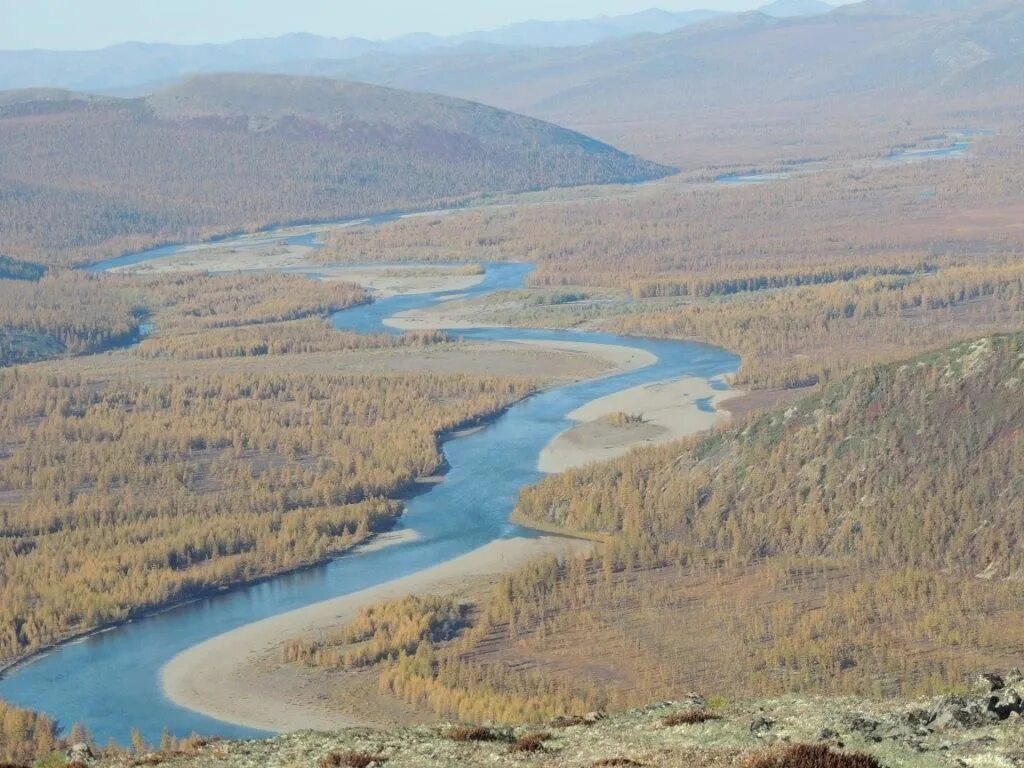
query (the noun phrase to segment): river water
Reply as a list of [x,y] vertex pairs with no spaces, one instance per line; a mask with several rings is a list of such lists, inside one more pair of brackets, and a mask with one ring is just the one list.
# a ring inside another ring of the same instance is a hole
[[[349,554],[322,565],[195,601],[53,649],[14,669],[0,681],[0,698],[46,712],[66,726],[82,721],[101,744],[111,738],[126,744],[131,728],[138,728],[147,740],[156,741],[165,728],[179,737],[194,732],[236,738],[262,735],[258,731],[220,722],[177,706],[162,694],[159,671],[178,653],[198,643],[248,623],[326,599],[348,594],[431,567],[499,538],[533,535],[508,521],[520,488],[543,477],[536,467],[541,448],[570,425],[566,415],[586,402],[630,387],[687,375],[705,377],[724,389],[719,377],[735,371],[740,359],[726,351],[703,344],[629,338],[597,333],[499,328],[459,331],[455,334],[477,340],[549,339],[622,345],[649,351],[658,357],[658,363],[639,370],[547,390],[518,403],[481,430],[444,442],[443,450],[450,468],[443,482],[411,500],[397,528],[415,531],[416,539],[380,549]],[[381,321],[398,312],[425,306],[455,294],[451,292],[392,297],[335,314],[334,326],[364,333],[390,331]],[[458,295],[478,295],[521,286],[531,267],[521,264],[488,265],[482,283]],[[130,257],[131,263],[168,254],[169,248]],[[123,258],[105,266],[127,263]]]

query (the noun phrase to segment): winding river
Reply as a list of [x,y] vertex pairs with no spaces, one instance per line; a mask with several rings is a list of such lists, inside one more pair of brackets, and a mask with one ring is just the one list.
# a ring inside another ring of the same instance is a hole
[[[126,744],[130,727],[138,728],[147,739],[156,741],[164,728],[177,735],[212,732],[227,737],[256,737],[259,732],[214,720],[175,705],[161,693],[160,669],[182,650],[242,625],[319,601],[355,592],[438,564],[500,538],[532,535],[508,521],[520,488],[541,479],[537,459],[545,444],[571,425],[565,415],[589,401],[637,385],[690,375],[713,380],[738,368],[739,358],[718,348],[701,344],[629,338],[597,333],[499,328],[458,331],[457,335],[476,340],[546,339],[628,346],[655,354],[658,363],[625,373],[546,390],[519,403],[478,431],[445,441],[443,449],[450,468],[443,482],[410,500],[398,527],[415,532],[416,538],[391,546],[348,554],[323,565],[208,597],[57,647],[11,670],[0,682],[0,698],[50,713],[65,726],[82,721],[101,744],[111,738]],[[364,333],[390,331],[381,321],[398,312],[425,306],[454,296],[454,292],[391,297],[335,314],[334,326]],[[457,295],[480,295],[521,286],[531,267],[521,264],[488,265],[482,283]],[[99,265],[103,269],[167,255],[175,249],[164,248]]]

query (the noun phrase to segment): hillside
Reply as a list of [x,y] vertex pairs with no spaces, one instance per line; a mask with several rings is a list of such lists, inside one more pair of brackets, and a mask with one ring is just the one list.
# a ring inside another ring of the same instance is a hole
[[200,77],[143,99],[94,98],[66,92],[37,90],[0,96],[0,226],[6,255],[29,260],[82,263],[158,241],[200,238],[222,232],[258,228],[277,223],[351,217],[396,210],[449,205],[483,194],[605,182],[634,182],[666,175],[668,169],[626,155],[607,145],[553,125],[473,103],[346,82],[278,76],[225,75]]
[[[345,631],[310,639],[310,651],[284,658],[316,671],[340,702],[367,683],[403,702],[414,719],[434,716],[533,723],[595,709],[624,710],[692,690],[735,698],[799,693],[889,698],[963,691],[977,669],[1014,666],[1020,650],[1005,631],[1023,620],[1021,524],[1024,411],[1020,398],[1024,335],[987,337],[896,365],[876,366],[827,387],[818,395],[699,439],[653,448],[551,477],[522,492],[515,518],[523,524],[593,536],[606,543],[587,558],[533,562],[473,601],[468,627],[414,640],[396,659],[365,668],[338,662],[353,648]],[[371,633],[373,647],[387,647],[406,631],[399,622]],[[414,623],[434,608],[394,604]]]
[[779,0],[745,14],[676,13],[654,9],[624,16],[578,20],[526,22],[495,30],[445,37],[417,34],[386,42],[298,35],[209,46],[127,45],[87,52],[0,52],[0,87],[47,85],[139,94],[197,72],[249,71],[330,77],[464,98],[565,125],[642,156],[690,170],[712,164],[809,158],[855,151],[870,155],[906,137],[896,135],[902,127],[921,134],[1019,121],[1024,65],[1019,43],[1024,25],[1020,4],[1007,0],[869,0],[835,9],[817,0]]
[[[737,433],[726,431],[688,448],[638,454],[616,466],[602,466],[549,479],[523,496],[518,512],[522,518],[582,530],[648,536],[698,550],[721,551],[744,561],[786,554],[852,559],[865,565],[896,568],[909,566],[970,576],[1019,579],[1024,572],[1021,521],[1016,512],[1024,502],[1024,487],[1018,482],[1024,459],[1024,407],[1017,391],[1023,380],[1024,335],[985,338],[905,363],[871,368],[825,388],[821,394],[747,424]],[[617,503],[615,488],[630,495],[630,503]],[[891,510],[913,510],[913,516],[893,515]]]

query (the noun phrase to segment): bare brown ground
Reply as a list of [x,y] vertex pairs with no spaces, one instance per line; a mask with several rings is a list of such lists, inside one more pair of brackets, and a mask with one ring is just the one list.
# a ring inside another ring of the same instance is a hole
[[735,419],[741,419],[749,415],[766,411],[778,406],[793,403],[817,391],[816,386],[785,389],[777,389],[754,391],[719,401],[718,407],[727,412]]

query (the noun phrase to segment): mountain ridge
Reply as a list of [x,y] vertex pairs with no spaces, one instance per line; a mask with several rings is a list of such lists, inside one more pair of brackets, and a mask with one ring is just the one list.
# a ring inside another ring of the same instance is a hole
[[[275,71],[291,62],[306,60],[346,61],[374,55],[411,55],[432,51],[458,50],[477,51],[493,48],[538,48],[583,46],[643,34],[666,34],[679,29],[732,15],[726,12],[705,9],[678,11],[653,8],[627,14],[563,20],[527,20],[492,29],[449,35],[413,33],[382,41],[355,36],[340,38],[304,32],[285,33],[275,37],[241,39],[229,42],[188,45],[127,41],[95,50],[0,50],[0,90],[44,86],[118,93],[127,89],[158,88],[170,81],[197,74],[232,71]],[[775,0],[763,8],[771,15],[777,6],[779,16],[830,11],[832,7],[818,0]]]

